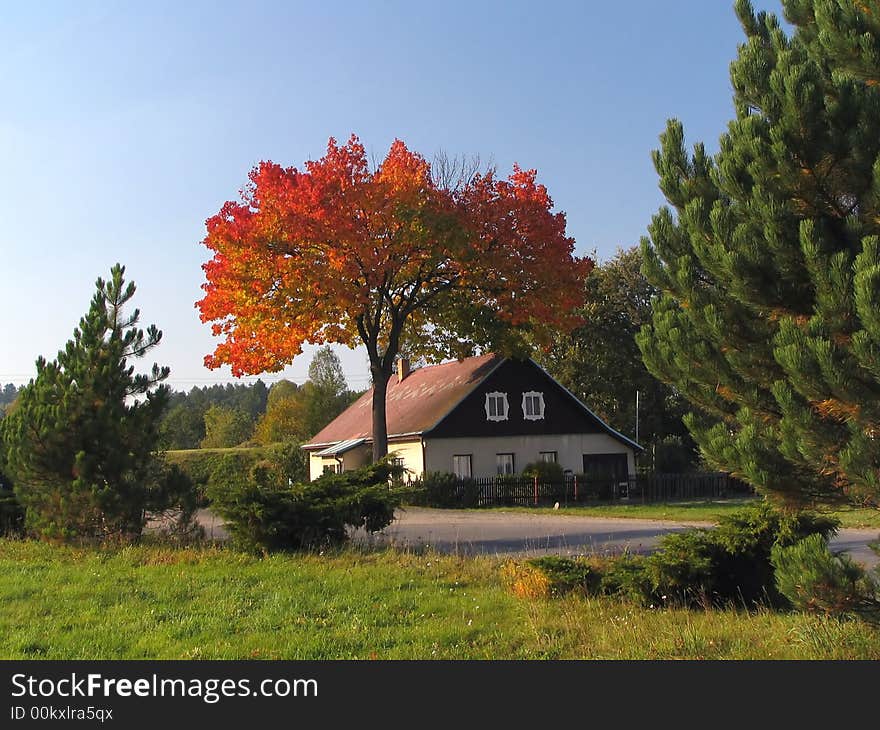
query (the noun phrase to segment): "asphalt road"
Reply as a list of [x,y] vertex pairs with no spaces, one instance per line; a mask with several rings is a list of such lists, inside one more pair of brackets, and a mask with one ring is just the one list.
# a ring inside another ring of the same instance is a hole
[[[661,536],[699,526],[709,527],[712,523],[701,523],[622,518],[602,518],[549,514],[532,514],[517,512],[440,510],[413,507],[399,510],[393,523],[381,533],[372,536],[359,530],[353,536],[355,541],[365,544],[392,544],[398,547],[417,549],[427,546],[444,553],[536,556],[548,554],[571,555],[590,553],[648,552],[654,548]],[[832,549],[846,551],[855,559],[868,566],[880,565],[880,559],[867,545],[880,539],[880,530],[843,529],[831,542]],[[209,538],[222,540],[228,537],[221,520],[207,510],[201,510],[199,519]]]
[[[356,534],[354,539],[367,543],[387,543],[406,548],[430,546],[439,551],[458,554],[523,555],[535,556],[549,554],[571,555],[589,553],[649,552],[663,535],[699,526],[710,527],[711,523],[690,523],[628,518],[599,518],[561,515],[543,515],[498,511],[460,511],[417,508],[408,508],[398,512],[395,522],[378,535]],[[880,560],[867,544],[880,538],[880,530],[844,529],[832,541],[832,549],[846,551],[864,565],[877,565]]]

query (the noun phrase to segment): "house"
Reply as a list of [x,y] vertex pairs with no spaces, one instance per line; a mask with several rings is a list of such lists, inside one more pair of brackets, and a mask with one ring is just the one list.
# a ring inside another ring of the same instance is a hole
[[[566,471],[625,478],[635,472],[634,453],[642,447],[604,423],[583,403],[532,360],[513,360],[490,353],[460,361],[410,370],[407,360],[398,361],[398,372],[388,383],[386,406],[389,451],[414,478],[426,472],[451,472],[460,476],[478,478],[519,473],[529,463],[540,460],[558,462]],[[367,392],[302,447],[309,452],[310,479],[315,479],[327,470],[336,471],[355,469],[369,463],[372,455],[371,430],[371,391]]]

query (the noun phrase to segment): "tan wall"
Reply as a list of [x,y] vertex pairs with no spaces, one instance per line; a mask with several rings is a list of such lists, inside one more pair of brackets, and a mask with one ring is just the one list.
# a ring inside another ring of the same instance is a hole
[[404,460],[404,467],[406,470],[405,479],[413,479],[420,478],[424,471],[424,466],[422,444],[421,438],[419,440],[407,442],[393,442],[388,445],[389,453]]
[[[344,471],[348,471],[362,467],[370,462],[372,453],[370,447],[359,446],[346,452],[340,456]],[[316,452],[311,452],[309,458],[309,476],[310,480],[314,480],[323,474],[325,465],[335,465],[339,461],[334,457],[322,457],[316,456]]]
[[[407,476],[412,479],[421,477],[424,469],[421,440],[415,441],[389,443],[389,453],[395,452],[398,457],[404,459],[404,467],[407,471]],[[344,471],[349,471],[370,464],[372,456],[371,446],[361,446],[350,450],[341,455]],[[309,480],[314,480],[323,474],[325,464],[330,465],[338,463],[334,457],[318,457],[311,451],[309,458]]]
[[583,471],[583,455],[593,453],[626,453],[629,473],[635,473],[635,464],[633,450],[607,434],[573,434],[567,435],[517,436],[500,437],[425,439],[425,471],[452,472],[454,455],[472,454],[473,476],[477,478],[496,476],[496,453],[515,453],[515,471],[519,474],[526,464],[537,461],[540,451],[556,451],[558,460],[563,469],[578,473]]

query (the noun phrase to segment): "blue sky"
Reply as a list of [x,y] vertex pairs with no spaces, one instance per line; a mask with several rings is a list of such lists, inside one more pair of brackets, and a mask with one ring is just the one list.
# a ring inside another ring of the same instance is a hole
[[[294,166],[322,155],[329,135],[345,140],[353,131],[378,160],[397,137],[430,159],[436,152],[479,156],[507,175],[513,163],[538,170],[580,251],[608,259],[617,248],[636,244],[663,200],[649,156],[668,117],[682,119],[689,141],[704,141],[712,151],[733,113],[728,68],[743,37],[730,0],[635,0],[631,2],[290,2],[10,3],[0,4],[0,165],[0,383],[28,381],[38,354],[53,358],[89,305],[95,279],[119,261],[139,288],[135,300],[145,324],[156,323],[165,335],[150,359],[172,367],[171,386],[178,389],[231,379],[227,370],[206,371],[201,360],[216,344],[194,308],[202,281],[204,221],[238,193],[251,167],[263,158]],[[342,348],[339,352],[352,387],[366,387],[368,374],[364,355]],[[306,378],[309,350],[283,373],[264,376],[265,381]],[[779,12],[779,0],[756,0],[756,8]]]

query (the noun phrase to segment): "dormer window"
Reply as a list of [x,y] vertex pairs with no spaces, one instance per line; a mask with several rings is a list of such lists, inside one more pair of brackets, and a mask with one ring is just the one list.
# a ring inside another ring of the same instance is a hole
[[507,394],[502,392],[490,392],[486,394],[485,408],[488,421],[501,421],[508,420],[508,414],[509,408]]
[[545,407],[543,393],[534,391],[531,391],[523,393],[522,408],[525,420],[544,420]]

